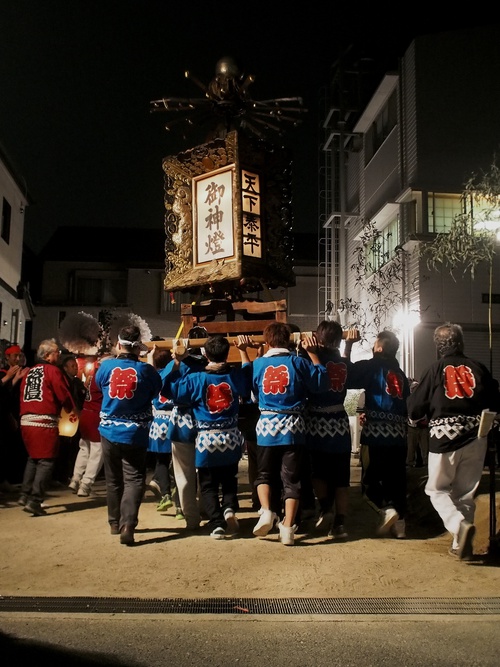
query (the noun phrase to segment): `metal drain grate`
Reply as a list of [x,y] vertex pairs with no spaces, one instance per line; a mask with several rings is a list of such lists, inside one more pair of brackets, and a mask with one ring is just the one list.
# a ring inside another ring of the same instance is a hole
[[271,599],[229,598],[183,599],[179,598],[163,599],[73,597],[24,597],[2,596],[0,600],[0,612],[78,613],[137,614],[276,614],[280,615],[345,614],[500,614],[500,597],[482,598],[286,598]]

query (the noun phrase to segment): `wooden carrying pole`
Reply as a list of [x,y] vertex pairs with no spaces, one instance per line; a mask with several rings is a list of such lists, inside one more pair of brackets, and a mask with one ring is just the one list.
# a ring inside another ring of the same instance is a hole
[[[207,338],[187,338],[186,336],[195,326],[205,330],[209,336],[216,334],[225,336],[231,345],[228,361],[232,363],[240,361],[240,354],[234,344],[237,340],[238,335],[249,335],[255,343],[264,343],[263,332],[268,325],[275,322],[287,323],[287,300],[263,301],[246,301],[232,302],[226,299],[214,299],[200,303],[181,304],[181,325],[177,332],[176,337],[161,341],[152,341],[145,343],[150,350],[154,347],[172,350],[176,340],[182,341],[182,346],[186,348],[201,348],[205,346]],[[313,332],[292,333],[290,340],[291,345],[297,344],[298,340],[307,335],[311,336]],[[257,348],[248,348],[248,356],[252,361],[257,355]],[[343,338],[347,337],[348,331],[343,331]],[[236,319],[237,314],[244,319]],[[222,316],[224,320],[218,319]]]
[[[159,349],[167,349],[172,350],[175,344],[176,339],[170,338],[170,339],[158,341],[148,341],[143,343],[151,350],[155,346]],[[230,353],[228,359],[229,363],[240,361],[240,357],[239,352],[234,344],[237,340],[237,335],[229,336],[225,336],[231,345]],[[199,349],[205,346],[207,338],[186,339],[180,338],[178,340],[182,341],[183,345],[187,348]],[[290,344],[293,345],[297,343],[297,338],[302,339],[307,336],[311,336],[314,332],[301,332],[290,335]],[[249,336],[253,342],[265,344],[263,334],[253,334]],[[248,348],[247,352],[252,361],[257,355],[257,348]],[[344,340],[347,336],[348,332],[344,330],[343,335]],[[220,322],[220,324],[225,324],[227,328],[228,323],[224,322]],[[251,322],[246,322],[242,324],[252,324]],[[240,333],[245,335],[245,330]],[[242,325],[241,321],[237,323]],[[249,330],[256,330],[254,329],[249,328]]]

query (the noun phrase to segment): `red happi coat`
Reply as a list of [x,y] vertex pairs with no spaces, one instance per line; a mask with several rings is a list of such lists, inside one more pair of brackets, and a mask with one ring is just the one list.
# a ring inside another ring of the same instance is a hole
[[[68,412],[75,409],[68,379],[60,368],[47,362],[41,362],[32,367],[22,381],[20,396],[21,433],[28,453],[31,458],[55,458],[59,450],[59,442],[58,419],[63,406]],[[25,425],[22,421],[29,421],[31,415],[40,416],[35,425]]]
[[100,412],[102,401],[102,393],[95,382],[93,373],[88,382],[86,395],[83,407],[79,417],[80,438],[94,442],[101,442],[101,437],[98,429],[100,421]]

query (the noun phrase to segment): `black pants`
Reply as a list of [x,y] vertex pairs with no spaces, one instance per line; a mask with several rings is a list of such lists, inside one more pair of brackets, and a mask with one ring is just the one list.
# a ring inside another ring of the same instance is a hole
[[198,469],[198,476],[199,486],[203,507],[209,521],[208,526],[212,529],[219,527],[226,528],[226,523],[224,517],[224,510],[230,508],[236,512],[238,505],[237,491],[238,487],[237,475],[238,471],[238,462],[225,466],[206,467]]
[[106,485],[108,516],[109,524],[118,524],[120,529],[127,524],[135,528],[138,522],[138,514],[144,491],[146,471],[147,448],[107,441],[106,437],[101,438],[104,457],[104,464]]
[[406,448],[397,446],[372,446],[368,445],[368,460],[363,472],[363,487],[366,498],[379,509],[383,509],[390,504],[398,513],[400,518],[404,518],[407,509],[406,490]]
[[300,500],[301,496],[301,486],[303,451],[303,445],[293,444],[295,445],[257,446],[257,458],[258,470],[255,484],[256,488],[261,484],[269,484],[271,491],[271,510],[280,516],[283,512],[283,503],[289,498]]
[[152,479],[154,479],[159,485],[161,490],[162,496],[171,495],[171,487],[172,487],[170,474],[171,460],[172,456],[171,453],[155,453],[155,466]]
[[21,492],[32,500],[37,503],[42,503],[45,497],[46,490],[52,478],[52,474],[56,459],[54,458],[45,458],[35,459],[28,457],[25,469],[22,483]]

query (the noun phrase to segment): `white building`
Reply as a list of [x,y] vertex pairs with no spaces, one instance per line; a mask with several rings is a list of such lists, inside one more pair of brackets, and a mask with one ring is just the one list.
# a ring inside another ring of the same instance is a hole
[[22,270],[24,227],[24,214],[29,201],[25,183],[18,174],[8,158],[6,152],[0,147],[0,205],[1,209],[0,238],[0,341],[2,348],[8,343],[17,343],[22,347],[25,342],[26,327],[32,318],[33,314],[28,288],[22,281]]
[[[500,77],[500,26],[493,26],[417,37],[408,48],[395,69],[378,75],[370,63],[350,52],[338,60],[325,100],[322,178],[324,182],[319,228],[325,253],[319,287],[323,300],[332,302],[342,324],[357,324],[365,334],[365,346],[355,346],[352,358],[369,355],[376,332],[387,327],[397,332],[401,341],[400,362],[409,377],[417,377],[437,355],[431,338],[435,327],[448,320],[461,324],[465,332],[466,352],[492,367],[493,374],[500,379],[500,256],[497,251],[491,268],[487,263],[476,268],[475,274],[432,270],[418,252],[421,245],[447,229],[454,216],[462,211],[461,195],[471,174],[489,171],[500,144],[500,90],[497,84]],[[493,305],[489,308],[490,267],[492,271]],[[366,236],[369,229],[378,231],[376,242]]]

